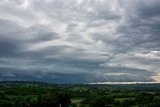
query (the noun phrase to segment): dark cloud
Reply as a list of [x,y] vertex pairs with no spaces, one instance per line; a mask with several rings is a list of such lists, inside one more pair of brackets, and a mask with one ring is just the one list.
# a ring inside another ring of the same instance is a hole
[[74,0],[67,1],[61,0],[33,0],[35,1],[19,0],[11,1],[3,0],[0,4],[0,80],[34,80],[61,83],[74,83],[107,82],[143,82],[154,81],[159,82],[158,78],[160,74],[159,64],[160,60],[160,30],[159,32],[160,24],[160,4],[159,0],[154,0],[150,1],[144,0],[140,1],[136,0],[130,1],[121,0],[119,1],[115,0],[111,1],[107,0],[94,0],[96,1]]
[[11,55],[17,53],[15,52],[17,47],[16,44],[12,43],[11,42],[7,40],[7,41],[3,39],[3,40],[0,41],[0,55],[2,56],[7,55]]
[[[153,2],[148,2],[148,4],[146,0],[142,1],[141,0],[137,7],[137,11],[139,16],[145,18],[143,19],[152,18],[158,16],[160,16],[160,9],[159,11],[160,5],[160,1],[156,0],[151,1]],[[146,3],[143,3],[144,2]]]

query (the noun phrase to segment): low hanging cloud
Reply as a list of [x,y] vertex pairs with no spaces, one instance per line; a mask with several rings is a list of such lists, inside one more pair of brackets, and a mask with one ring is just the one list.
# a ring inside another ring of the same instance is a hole
[[133,0],[131,1],[121,0],[76,0],[14,0],[10,1],[6,0],[2,0],[0,3],[0,80],[24,80],[43,81],[55,83],[85,83],[108,82],[160,82],[159,75],[160,77],[160,30],[159,32],[160,24],[160,0],[154,0],[150,1],[146,0]]

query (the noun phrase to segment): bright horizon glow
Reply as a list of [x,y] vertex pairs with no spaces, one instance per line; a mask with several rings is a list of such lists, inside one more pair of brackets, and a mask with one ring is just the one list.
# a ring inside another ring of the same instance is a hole
[[95,83],[88,83],[91,84],[159,84],[159,82],[97,82]]

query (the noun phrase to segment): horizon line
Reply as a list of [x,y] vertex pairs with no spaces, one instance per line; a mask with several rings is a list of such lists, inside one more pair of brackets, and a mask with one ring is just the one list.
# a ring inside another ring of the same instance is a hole
[[92,84],[118,84],[116,85],[121,84],[159,84],[160,82],[97,82],[93,83],[89,83]]

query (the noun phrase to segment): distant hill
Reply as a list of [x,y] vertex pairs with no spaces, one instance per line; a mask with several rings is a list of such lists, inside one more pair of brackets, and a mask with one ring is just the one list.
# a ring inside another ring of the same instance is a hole
[[76,87],[82,87],[80,88],[86,87],[84,88],[89,87],[93,87],[97,88],[100,87],[107,88],[105,87],[109,88],[108,87],[112,90],[112,89],[116,90],[117,89],[132,90],[142,91],[151,92],[160,91],[160,84],[157,83],[153,84],[54,84],[45,82],[31,81],[0,81],[0,87],[11,87],[9,88],[21,86],[28,87],[32,86],[33,87],[43,87],[54,88],[52,87],[57,88],[55,87],[60,88],[60,87],[63,88],[61,87],[65,88],[65,87],[69,88]]

